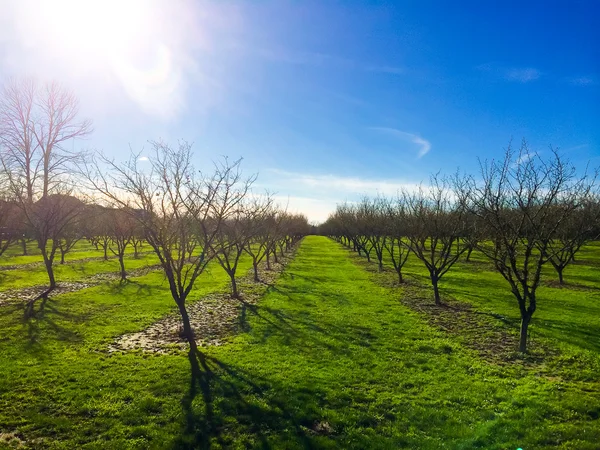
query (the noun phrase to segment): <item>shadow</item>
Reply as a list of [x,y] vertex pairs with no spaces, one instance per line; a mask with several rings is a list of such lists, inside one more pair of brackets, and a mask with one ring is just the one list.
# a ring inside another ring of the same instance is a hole
[[543,334],[549,335],[552,339],[560,335],[560,340],[583,349],[590,350],[597,353],[600,352],[600,336],[597,326],[590,324],[586,324],[579,322],[575,323],[568,321],[564,321],[552,319],[543,319],[539,318],[535,323],[536,328]]
[[43,347],[43,341],[59,341],[73,343],[79,343],[83,341],[82,335],[77,331],[72,330],[58,323],[63,320],[67,321],[72,324],[84,323],[86,319],[85,315],[80,315],[66,312],[58,309],[51,299],[46,298],[38,311],[34,314],[23,318],[23,325],[26,331],[27,340],[24,348],[35,353],[44,352]]
[[232,431],[237,438],[247,439],[246,445],[263,448],[281,448],[281,443],[270,442],[270,438],[283,439],[286,447],[311,449],[317,446],[312,440],[320,434],[329,434],[333,430],[323,433],[317,425],[321,423],[319,400],[325,396],[313,389],[295,389],[291,391],[288,386],[282,386],[275,382],[197,351],[194,355],[188,355],[192,365],[197,364],[200,370],[197,374],[192,370],[189,389],[181,402],[185,418],[180,435],[173,444],[173,449],[209,449],[214,445],[219,448],[231,448]]

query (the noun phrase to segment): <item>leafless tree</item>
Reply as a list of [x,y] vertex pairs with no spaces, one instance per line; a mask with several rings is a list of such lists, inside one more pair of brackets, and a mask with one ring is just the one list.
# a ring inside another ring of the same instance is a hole
[[474,179],[460,188],[468,202],[469,209],[481,218],[485,228],[481,229],[478,249],[494,263],[496,269],[508,283],[519,307],[521,318],[519,351],[527,351],[528,328],[532,317],[537,308],[537,293],[543,265],[558,252],[560,248],[551,246],[561,225],[570,219],[585,203],[595,181],[586,175],[578,176],[574,167],[553,150],[551,157],[545,160],[529,151],[527,144],[524,140],[518,152],[509,145],[503,159],[482,163],[479,183]]
[[108,227],[110,238],[109,249],[117,258],[119,262],[121,281],[123,282],[127,280],[127,275],[124,261],[126,249],[131,243],[136,232],[137,221],[133,217],[133,212],[130,212],[125,209],[108,209],[106,216],[109,220]]
[[91,121],[78,121],[78,100],[72,93],[53,82],[42,87],[30,80],[11,80],[4,87],[0,101],[0,164],[7,175],[10,191],[20,209],[25,225],[37,240],[49,278],[50,291],[57,286],[52,266],[62,233],[66,232],[71,222],[80,218],[81,202],[71,196],[68,179],[74,163],[81,157],[81,153],[67,149],[68,142],[88,135],[91,131]]
[[[171,294],[178,308],[183,324],[183,335],[189,343],[189,357],[194,377],[200,376],[201,370],[197,360],[198,350],[186,305],[187,301],[196,281],[220,250],[216,245],[217,235],[223,224],[235,215],[246,196],[253,179],[243,179],[240,169],[240,161],[231,162],[226,159],[216,163],[212,173],[203,174],[195,171],[192,164],[191,145],[182,141],[176,149],[162,142],[152,142],[153,154],[148,162],[141,168],[138,162],[139,155],[133,155],[128,162],[121,164],[106,159],[102,161],[110,167],[110,173],[106,174],[96,165],[88,165],[85,171],[94,188],[103,195],[113,207],[118,207],[130,212],[142,227],[145,239],[157,255],[169,284]],[[187,245],[191,239],[196,239],[198,243],[194,257],[190,260],[187,253]]]
[[458,260],[467,248],[462,238],[464,234],[464,205],[454,197],[448,180],[433,175],[430,186],[426,189],[420,188],[418,192],[404,192],[403,195],[408,215],[407,220],[408,227],[407,244],[411,251],[427,268],[434,292],[435,303],[440,306],[439,282]]
[[560,284],[564,285],[564,271],[567,266],[575,260],[575,256],[584,244],[598,237],[597,224],[600,217],[600,205],[596,196],[590,198],[586,201],[582,201],[582,206],[575,211],[561,223],[557,230],[555,235],[548,243],[548,260],[557,272]]
[[385,247],[389,254],[394,268],[398,276],[399,284],[404,282],[402,271],[407,261],[410,254],[410,247],[407,240],[408,230],[408,225],[406,207],[402,198],[398,198],[395,202],[390,201],[386,201],[383,211],[385,220],[385,232],[387,236],[385,243]]
[[55,186],[63,184],[65,175],[82,154],[67,148],[67,143],[77,138],[85,138],[92,130],[91,120],[79,121],[77,117],[79,108],[77,98],[73,93],[56,83],[50,83],[40,87],[32,80],[15,80],[8,81],[4,87],[0,101],[0,139],[2,164],[10,170],[12,187],[31,205],[36,198],[46,197],[51,194]]

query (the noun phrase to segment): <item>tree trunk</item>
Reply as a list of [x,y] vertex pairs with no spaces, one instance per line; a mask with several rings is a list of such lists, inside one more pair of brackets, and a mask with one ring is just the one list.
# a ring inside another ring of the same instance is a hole
[[27,243],[25,238],[22,238],[21,241],[22,248],[23,254],[23,256],[27,256],[28,255],[27,250]]
[[564,267],[556,267],[557,273],[558,271],[559,280],[559,284],[561,285],[565,284],[564,283],[563,273]]
[[267,270],[271,270],[271,268],[269,252],[267,250],[266,255],[266,260]]
[[469,247],[466,258],[466,261],[469,262],[470,260],[471,254],[473,250],[473,248],[471,247]]
[[274,260],[275,264],[276,263],[280,262],[278,260],[276,248],[273,252]]
[[121,281],[126,281],[127,277],[126,279],[127,276],[124,264],[124,256],[123,254],[119,254],[119,261],[120,267]]
[[399,283],[403,284],[403,277],[401,269],[399,270],[397,270],[398,275],[399,279]]
[[197,354],[197,346],[193,330],[191,326],[188,313],[185,307],[185,301],[178,301],[177,303],[180,314],[182,319],[183,327],[183,334],[185,338],[188,342],[190,348],[188,354],[191,367],[192,375],[193,380],[197,380],[201,375],[201,371],[200,367],[198,363]]
[[103,245],[104,255],[104,259],[105,261],[108,260],[108,255],[107,253],[108,245]]
[[260,281],[258,273],[258,264],[257,262],[253,262],[254,277],[254,281],[257,282],[259,282]]
[[231,283],[231,292],[232,298],[238,299],[239,298],[239,294],[237,284],[235,277],[235,274],[228,274],[230,275]]
[[437,276],[432,276],[431,279],[434,291],[435,304],[439,306],[441,303],[440,295],[438,285],[438,280]]
[[49,279],[50,289],[52,289],[56,288],[56,283],[54,274],[53,269],[52,261],[49,260],[46,254],[44,254],[44,261],[47,273]]
[[379,272],[383,272],[383,264],[381,258],[378,262],[378,268]]
[[527,351],[528,328],[531,318],[529,314],[524,315],[526,316],[522,316],[521,327],[520,332],[519,351],[523,353]]
[[61,251],[61,257],[60,264],[65,264],[65,256],[66,252],[62,250]]

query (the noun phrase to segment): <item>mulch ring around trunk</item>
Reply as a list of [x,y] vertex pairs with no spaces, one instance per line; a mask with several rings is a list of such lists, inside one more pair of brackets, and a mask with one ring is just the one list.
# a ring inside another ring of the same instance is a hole
[[[241,299],[233,299],[229,292],[210,294],[187,306],[190,321],[196,337],[196,342],[199,347],[224,345],[229,337],[243,330],[245,326],[245,313],[247,306],[256,304],[264,294],[270,285],[275,282],[295,253],[291,252],[280,258],[278,263],[271,262],[271,270],[266,270],[263,262],[259,268],[260,282],[254,282],[252,268],[247,275],[237,280]],[[120,336],[108,346],[107,353],[123,352],[137,350],[158,354],[165,354],[178,352],[187,349],[188,345],[182,334],[182,322],[178,313],[172,313],[141,331]]]
[[[74,292],[101,284],[108,281],[116,281],[120,280],[120,272],[109,272],[105,273],[101,273],[89,276],[85,281],[58,282],[57,287],[48,293],[48,299],[61,294]],[[48,290],[48,286],[35,286],[17,289],[11,289],[0,291],[0,307],[5,305],[19,303],[26,303],[38,297]],[[127,272],[128,277],[139,277],[160,269],[161,265],[154,265],[132,270]]]

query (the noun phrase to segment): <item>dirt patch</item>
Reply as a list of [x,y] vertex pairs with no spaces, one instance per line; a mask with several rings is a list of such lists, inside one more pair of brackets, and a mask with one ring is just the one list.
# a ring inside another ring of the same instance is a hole
[[13,432],[7,433],[0,432],[0,446],[5,446],[8,448],[22,448],[25,444],[25,442],[19,434]]
[[[61,294],[74,292],[91,287],[96,286],[108,281],[116,281],[120,280],[120,272],[109,272],[107,273],[101,273],[93,275],[87,278],[85,282],[81,281],[62,282],[58,283],[57,287],[48,294],[48,299]],[[0,291],[0,307],[8,304],[21,303],[26,303],[40,296],[43,292],[47,291],[48,287],[43,285],[41,286],[35,286],[24,288]],[[132,270],[127,272],[128,277],[139,277],[160,269],[161,265],[154,265]]]
[[[267,270],[263,262],[259,268],[260,283],[253,280],[253,269],[249,271],[247,275],[237,280],[241,298],[233,299],[229,293],[216,293],[210,294],[194,302],[190,302],[187,307],[191,324],[195,334],[198,346],[216,346],[224,344],[228,338],[242,330],[245,325],[245,311],[248,306],[256,304],[264,294],[269,286],[274,284],[287,265],[293,258],[296,249],[280,258],[278,263],[271,262],[271,270]],[[176,352],[187,349],[188,345],[182,334],[181,320],[179,314],[173,313],[151,325],[142,331],[120,336],[107,347],[109,353],[137,350],[162,354]]]

